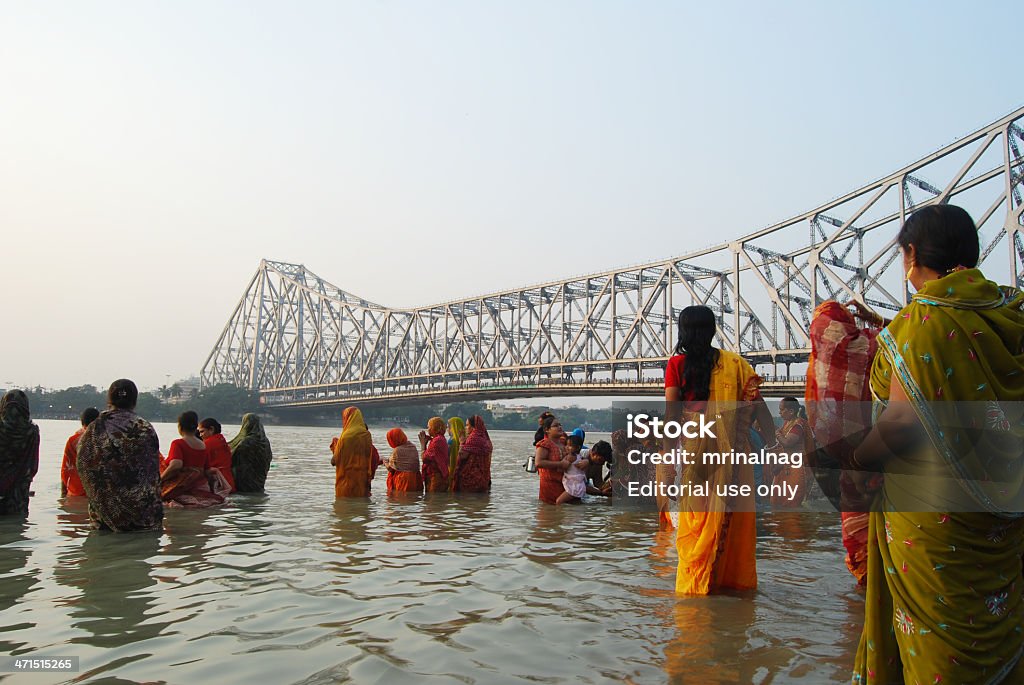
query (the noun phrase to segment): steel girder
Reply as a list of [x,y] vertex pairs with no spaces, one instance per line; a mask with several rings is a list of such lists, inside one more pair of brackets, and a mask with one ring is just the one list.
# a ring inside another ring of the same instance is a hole
[[953,201],[969,210],[979,226],[984,270],[992,278],[1020,286],[1024,280],[1024,108],[893,174],[799,216],[732,241],[659,262],[414,309],[389,309],[341,290],[299,265],[263,260],[204,365],[201,376],[204,385],[226,382],[259,391],[267,402],[282,405],[344,402],[349,399],[474,396],[505,396],[516,388],[580,394],[593,390],[611,394],[657,389],[665,359],[672,354],[678,311],[691,304],[706,304],[719,316],[719,345],[739,352],[756,364],[787,365],[807,360],[807,331],[814,306],[828,298],[859,299],[882,311],[896,312],[908,299],[895,239],[898,228],[914,208]]

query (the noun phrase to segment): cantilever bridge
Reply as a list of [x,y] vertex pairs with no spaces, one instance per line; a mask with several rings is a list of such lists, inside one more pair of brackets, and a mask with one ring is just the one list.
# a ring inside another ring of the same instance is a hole
[[466,400],[561,395],[660,395],[664,365],[673,350],[677,313],[688,304],[706,304],[719,315],[719,346],[742,353],[766,378],[766,392],[777,395],[802,393],[802,366],[809,352],[807,332],[814,306],[827,299],[860,299],[881,312],[896,312],[909,298],[894,236],[910,211],[929,204],[952,202],[967,208],[980,228],[983,267],[991,279],[1021,286],[1024,274],[1024,108],[890,175],[799,216],[725,243],[662,261],[411,309],[388,308],[340,289],[300,265],[262,260],[204,365],[201,376],[204,385],[226,382],[258,391],[265,405],[277,407]]

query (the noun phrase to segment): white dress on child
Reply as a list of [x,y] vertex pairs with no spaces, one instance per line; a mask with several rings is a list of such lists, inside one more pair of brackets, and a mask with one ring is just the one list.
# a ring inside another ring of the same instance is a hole
[[563,487],[570,496],[578,498],[582,498],[586,493],[586,470],[578,468],[578,464],[584,459],[581,454],[563,475]]

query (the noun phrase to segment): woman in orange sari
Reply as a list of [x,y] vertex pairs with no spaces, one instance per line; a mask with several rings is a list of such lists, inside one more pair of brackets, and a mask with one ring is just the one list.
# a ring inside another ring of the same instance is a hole
[[393,452],[385,464],[388,472],[386,483],[387,493],[402,492],[410,492],[421,493],[423,489],[423,481],[421,476],[419,454],[415,446],[409,442],[408,437],[401,428],[392,428],[386,435],[388,444],[393,448]]
[[419,436],[422,452],[422,474],[426,492],[443,492],[448,490],[449,482],[449,451],[448,444],[444,436],[446,427],[444,420],[440,417],[432,417],[428,422],[427,431],[420,431]]
[[483,420],[479,415],[474,415],[469,420],[469,433],[461,443],[454,479],[454,490],[460,492],[489,492],[491,487],[490,465],[493,447]]
[[[666,420],[685,421],[697,420],[700,413],[715,417],[715,436],[684,438],[682,447],[692,454],[750,452],[750,428],[755,415],[762,436],[769,445],[774,437],[763,428],[773,425],[770,413],[759,393],[760,378],[740,355],[712,347],[716,329],[714,312],[704,305],[684,308],[679,317],[677,355],[685,357],[677,362],[679,385],[666,388]],[[704,495],[689,495],[681,498],[676,540],[679,561],[676,580],[676,593],[690,595],[704,595],[724,589],[745,590],[757,588],[755,549],[755,507],[753,495],[723,498],[716,495],[718,485],[733,484],[754,486],[753,469],[749,464],[704,466],[698,458],[697,463],[685,466],[681,482],[710,483],[710,492]]]
[[370,480],[372,476],[372,441],[361,412],[355,407],[347,407],[342,414],[343,428],[340,436],[332,440],[331,447],[333,454],[331,465],[336,467],[335,498],[347,497],[368,497],[370,492]]

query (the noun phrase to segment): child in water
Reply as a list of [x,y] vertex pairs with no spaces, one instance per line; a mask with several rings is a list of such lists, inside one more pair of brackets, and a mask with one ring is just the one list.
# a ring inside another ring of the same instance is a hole
[[557,505],[578,501],[587,491],[586,479],[589,460],[582,458],[580,454],[583,444],[583,438],[578,435],[569,435],[568,440],[568,452],[567,459],[571,459],[571,466],[565,471],[562,481],[565,490],[556,500]]

